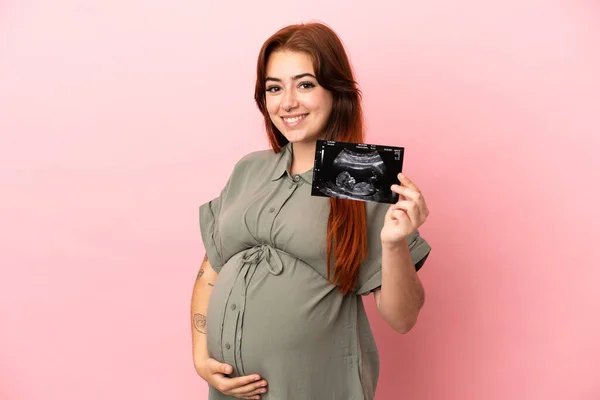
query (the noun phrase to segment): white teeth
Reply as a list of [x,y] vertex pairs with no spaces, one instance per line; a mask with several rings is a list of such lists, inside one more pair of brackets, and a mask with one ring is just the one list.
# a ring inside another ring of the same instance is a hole
[[304,118],[306,116],[304,115],[302,116],[300,116],[292,118],[283,118],[285,122],[289,123],[293,123],[298,121]]

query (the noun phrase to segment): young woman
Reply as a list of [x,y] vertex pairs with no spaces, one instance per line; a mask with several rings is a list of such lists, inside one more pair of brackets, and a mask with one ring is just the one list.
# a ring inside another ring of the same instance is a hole
[[364,143],[360,95],[343,45],[335,33],[324,24],[313,23],[289,26],[277,32],[264,43],[258,58],[255,100],[265,119],[266,129],[272,149],[250,153],[238,162],[219,196],[200,207],[201,234],[206,253],[192,294],[193,352],[196,371],[209,385],[209,399],[334,400],[373,400],[379,369],[378,352],[361,298],[373,293],[379,311],[390,326],[400,333],[408,332],[414,325],[424,300],[424,290],[416,272],[424,263],[431,248],[418,232],[429,213],[423,196],[415,184],[405,176],[398,176],[402,184],[391,187],[401,198],[394,205],[311,196],[312,171],[317,139]]

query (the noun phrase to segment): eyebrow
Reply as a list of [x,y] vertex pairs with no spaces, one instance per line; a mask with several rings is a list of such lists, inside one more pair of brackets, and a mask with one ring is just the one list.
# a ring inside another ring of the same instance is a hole
[[[314,78],[315,80],[316,78],[313,74],[309,73],[305,73],[297,75],[296,75],[291,78],[294,80],[300,79],[307,76]],[[268,77],[264,80],[268,81],[272,81],[281,82],[281,79],[272,77]]]

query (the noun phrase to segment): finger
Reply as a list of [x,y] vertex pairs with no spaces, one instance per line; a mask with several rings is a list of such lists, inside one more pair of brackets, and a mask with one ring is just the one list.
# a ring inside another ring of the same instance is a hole
[[419,209],[419,212],[423,218],[427,218],[429,214],[429,209],[421,192],[417,192],[413,189],[397,185],[392,186],[393,191],[399,194],[400,200],[398,201],[407,200],[411,200],[416,203]]
[[398,194],[414,201],[418,200],[422,197],[421,193],[414,189],[409,187],[394,184],[394,185],[391,186],[391,190]]
[[266,386],[266,381],[261,379],[260,375],[250,375],[234,378],[226,378],[227,382],[224,383],[224,387],[228,394],[235,394],[233,395],[242,394],[246,394],[251,392],[261,387]]
[[267,392],[267,389],[265,388],[262,388],[255,390],[246,394],[238,395],[238,397],[247,398],[260,398],[260,394],[261,395]]
[[406,219],[410,220],[410,218],[406,212],[406,211],[398,209],[396,209],[391,212],[391,217],[393,220],[397,220],[400,221]]
[[253,382],[248,384],[242,385],[230,390],[230,394],[237,395],[250,396],[255,395],[259,393],[265,393],[259,391],[262,390],[266,391],[267,382],[264,380],[259,380],[261,381]]
[[401,210],[405,212],[409,217],[411,221],[415,224],[420,220],[421,216],[421,211],[417,203],[413,201],[407,200],[405,201],[401,201],[397,203],[392,206],[393,210]]
[[[429,212],[426,203],[421,191],[413,181],[404,175],[405,174],[399,173],[398,177],[403,186],[413,190],[416,196],[413,200],[417,201],[424,210],[424,214],[428,216]],[[400,186],[399,184],[395,186]]]
[[233,369],[232,366],[224,363],[221,363],[213,359],[209,359],[207,363],[209,370],[214,373],[220,373],[228,375],[232,373]]
[[411,200],[401,200],[396,203],[392,204],[390,208],[393,210],[405,210],[412,206],[415,202]]
[[399,173],[398,176],[399,181],[405,186],[406,186],[417,191],[419,191],[419,190],[412,180],[411,180],[405,175],[401,173]]
[[256,390],[255,390],[247,394],[247,396],[256,396],[260,397],[260,395],[266,393],[267,391],[267,389],[265,388],[261,388]]

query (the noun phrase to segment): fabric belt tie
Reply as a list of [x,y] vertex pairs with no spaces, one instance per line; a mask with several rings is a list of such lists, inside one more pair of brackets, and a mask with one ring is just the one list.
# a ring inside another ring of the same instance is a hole
[[270,273],[274,275],[278,275],[282,273],[283,269],[283,263],[276,249],[266,244],[262,244],[253,247],[247,250],[242,258],[244,264],[258,265],[261,261],[265,260],[267,264]]
[[[246,306],[247,289],[260,263],[264,260],[270,274],[279,275],[283,272],[284,267],[279,252],[285,253],[266,244],[262,244],[252,247],[244,252],[241,258],[241,263],[237,279],[241,280],[241,284],[234,285],[228,295],[227,300],[227,304],[233,302],[238,305],[233,310],[228,307],[225,311],[226,314],[225,319],[234,318],[233,324],[227,325],[235,327],[235,336],[228,336],[234,332],[225,332],[221,331],[221,341],[235,345],[234,349],[226,349],[229,351],[224,355],[224,360],[233,366],[237,375],[240,376],[247,375],[243,367],[243,363],[241,351],[241,342],[243,333],[244,317]],[[232,312],[236,314],[228,314]]]

